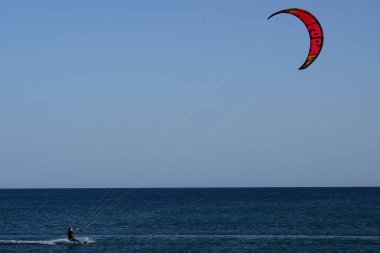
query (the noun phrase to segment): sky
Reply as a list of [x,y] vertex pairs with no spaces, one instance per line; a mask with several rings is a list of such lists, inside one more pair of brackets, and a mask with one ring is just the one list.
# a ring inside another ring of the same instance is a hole
[[[117,1],[0,1],[0,188],[123,187],[280,187],[325,186],[380,186],[380,88],[378,59],[380,55],[380,1],[253,1],[249,0]],[[318,18],[324,29],[325,43],[319,58],[306,70],[297,70],[305,60],[309,47],[309,37],[303,24],[295,16],[284,14],[266,20],[273,12],[292,7],[307,9]]]

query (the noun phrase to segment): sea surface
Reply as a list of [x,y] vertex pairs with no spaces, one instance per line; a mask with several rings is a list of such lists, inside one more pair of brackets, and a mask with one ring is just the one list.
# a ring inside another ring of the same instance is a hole
[[[0,190],[0,253],[47,252],[243,252],[380,252],[380,188],[194,188],[172,189],[18,189]],[[77,239],[88,242],[82,245],[69,242],[66,237],[67,227],[80,225],[77,235]]]

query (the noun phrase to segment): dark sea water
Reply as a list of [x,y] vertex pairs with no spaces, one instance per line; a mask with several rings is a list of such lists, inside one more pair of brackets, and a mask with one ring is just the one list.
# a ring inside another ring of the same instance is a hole
[[[183,252],[380,252],[380,188],[211,188],[206,189],[46,189],[0,190],[0,252]],[[76,224],[83,225],[77,235],[78,239],[89,241],[83,245],[73,244],[66,239],[67,227]]]

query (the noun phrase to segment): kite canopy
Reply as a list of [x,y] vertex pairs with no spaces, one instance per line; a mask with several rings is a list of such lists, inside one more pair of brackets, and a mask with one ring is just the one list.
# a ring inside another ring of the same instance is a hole
[[323,31],[321,26],[319,22],[315,16],[309,12],[305,10],[297,8],[290,8],[292,9],[287,9],[276,12],[269,16],[268,19],[276,15],[281,13],[285,13],[293,15],[297,17],[304,23],[308,30],[310,38],[310,46],[309,53],[306,60],[303,64],[299,69],[300,70],[305,69],[313,63],[320,53],[323,45],[324,39]]

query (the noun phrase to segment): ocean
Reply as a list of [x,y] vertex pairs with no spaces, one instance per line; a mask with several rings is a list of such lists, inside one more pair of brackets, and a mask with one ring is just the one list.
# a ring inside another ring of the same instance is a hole
[[[380,188],[371,188],[182,188],[140,189],[0,189],[0,253],[41,252],[204,252],[380,252]],[[80,225],[76,237],[82,241],[87,241],[87,244],[75,244],[67,240],[67,227]]]

